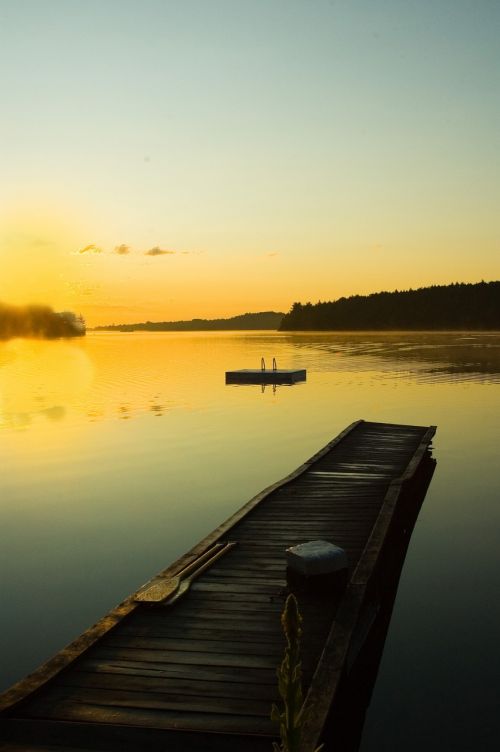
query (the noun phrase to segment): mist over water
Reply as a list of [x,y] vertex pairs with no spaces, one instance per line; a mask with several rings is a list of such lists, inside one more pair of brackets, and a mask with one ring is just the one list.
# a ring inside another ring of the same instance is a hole
[[[167,333],[101,333],[78,340],[35,341],[18,339],[0,343],[0,419],[3,467],[0,479],[1,634],[0,687],[5,688],[54,653],[132,591],[200,539],[262,488],[291,471],[357,418],[438,426],[434,452],[438,465],[410,544],[379,675],[365,726],[362,750],[495,749],[500,731],[497,715],[498,636],[500,625],[499,481],[496,469],[500,439],[500,335],[496,333]],[[307,382],[289,387],[225,386],[224,370],[259,367],[261,356],[283,368],[307,368]]]

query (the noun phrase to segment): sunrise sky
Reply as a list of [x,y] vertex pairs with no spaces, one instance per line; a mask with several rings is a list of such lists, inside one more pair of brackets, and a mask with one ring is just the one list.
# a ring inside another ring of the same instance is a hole
[[16,303],[42,302],[83,313],[89,324],[226,316],[257,310],[288,310],[292,302],[439,283],[500,279],[499,207],[500,139],[500,2],[488,0],[161,0],[6,0],[0,6],[0,302]]

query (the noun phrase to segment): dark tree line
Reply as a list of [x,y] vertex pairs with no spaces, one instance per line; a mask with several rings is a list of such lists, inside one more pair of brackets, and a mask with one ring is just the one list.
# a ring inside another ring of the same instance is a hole
[[257,313],[248,313],[225,319],[195,319],[187,321],[157,322],[148,321],[143,323],[99,326],[95,330],[115,330],[128,332],[135,331],[200,331],[223,330],[274,330],[278,329],[283,318],[284,313],[268,312],[259,312]]
[[357,295],[330,302],[306,303],[294,303],[289,313],[284,316],[280,330],[411,330],[464,329],[485,330],[500,329],[500,281],[473,283],[456,283],[444,286],[434,286],[413,290],[377,293],[366,296]]

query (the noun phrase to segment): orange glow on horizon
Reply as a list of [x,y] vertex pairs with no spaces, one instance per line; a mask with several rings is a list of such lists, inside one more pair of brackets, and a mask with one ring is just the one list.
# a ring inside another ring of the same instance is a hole
[[285,243],[271,251],[246,242],[238,252],[217,247],[213,242],[198,250],[181,247],[177,250],[170,244],[146,242],[134,245],[122,243],[120,238],[106,244],[82,229],[83,223],[55,220],[55,211],[41,208],[15,212],[0,228],[0,302],[20,305],[40,303],[52,306],[56,310],[72,310],[84,316],[88,326],[155,321],[189,320],[195,318],[226,318],[244,313],[270,310],[287,312],[295,301],[334,300],[338,297],[460,281],[473,282],[498,278],[495,254],[489,254],[479,273],[475,258],[464,255],[453,259],[449,253],[434,251],[436,262],[431,266],[418,259],[417,247],[406,244],[406,253],[399,253],[396,244],[356,245],[329,244],[327,235],[316,239],[316,245],[311,251],[301,241],[287,248]]

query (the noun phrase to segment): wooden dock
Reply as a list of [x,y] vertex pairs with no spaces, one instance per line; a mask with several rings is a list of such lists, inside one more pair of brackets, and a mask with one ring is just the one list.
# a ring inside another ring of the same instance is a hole
[[350,581],[343,595],[298,595],[304,630],[302,656],[307,715],[303,752],[310,752],[330,731],[331,718],[349,695],[349,679],[355,677],[377,624],[383,620],[387,627],[392,601],[386,598],[385,621],[380,617],[386,580],[391,582],[392,600],[413,523],[396,524],[399,516],[406,519],[418,496],[422,500],[432,472],[422,480],[423,469],[431,463],[429,447],[436,428],[357,421],[285,479],[263,491],[184,556],[139,591],[152,593],[214,546],[228,540],[237,543],[196,579],[184,596],[173,603],[144,603],[136,592],[46,664],[0,696],[0,751],[31,750],[40,752],[82,750],[164,750],[184,752],[216,750],[271,751],[271,741],[277,739],[277,725],[270,720],[271,703],[278,702],[276,672],[284,648],[279,617],[287,594],[285,548],[312,539],[326,539],[344,548],[349,556]]

